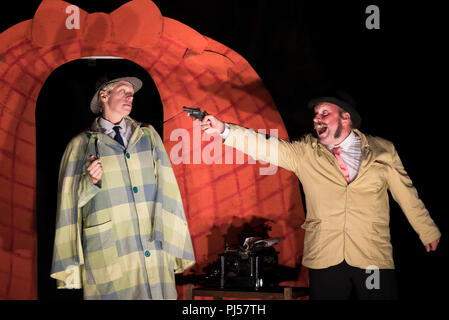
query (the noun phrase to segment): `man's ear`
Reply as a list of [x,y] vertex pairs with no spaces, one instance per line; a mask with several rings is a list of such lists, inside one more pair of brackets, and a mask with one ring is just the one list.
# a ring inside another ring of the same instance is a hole
[[351,118],[350,113],[348,112],[343,112],[341,116],[342,116],[342,119],[346,120],[350,120]]
[[352,121],[351,116],[349,112],[345,112],[341,114],[341,115],[342,120],[344,120],[348,121],[349,125],[351,128],[351,129],[353,128],[352,123]]
[[102,102],[106,102],[104,101],[106,100],[108,95],[106,91],[101,90],[99,93],[99,97]]

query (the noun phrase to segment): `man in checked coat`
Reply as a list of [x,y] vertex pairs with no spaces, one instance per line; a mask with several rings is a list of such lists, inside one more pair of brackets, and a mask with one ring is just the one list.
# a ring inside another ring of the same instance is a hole
[[128,116],[132,109],[133,95],[142,87],[142,81],[133,77],[112,79],[100,86],[93,97],[90,107],[94,113],[101,113],[89,130],[74,137],[67,146],[60,167],[56,229],[51,277],[57,279],[57,288],[82,288],[85,299],[177,299],[174,276],[194,264],[194,253],[177,182],[161,138],[152,126],[139,124]]
[[209,133],[218,132],[222,135],[225,144],[248,154],[257,160],[262,160],[294,172],[301,181],[305,195],[307,210],[306,220],[302,227],[305,231],[303,265],[309,268],[310,299],[349,299],[352,291],[361,299],[397,299],[397,291],[391,242],[390,244],[388,189],[399,204],[428,252],[436,250],[441,234],[418,195],[392,143],[384,139],[367,135],[358,130],[362,121],[353,101],[347,94],[338,91],[333,94],[310,101],[309,108],[314,110],[314,124],[316,135],[308,134],[298,141],[290,142],[261,134],[237,125],[224,123],[210,114],[201,121],[202,129]]

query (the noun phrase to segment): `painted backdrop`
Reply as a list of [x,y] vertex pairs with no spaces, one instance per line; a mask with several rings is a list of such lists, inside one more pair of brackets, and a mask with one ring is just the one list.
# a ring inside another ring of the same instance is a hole
[[[163,16],[155,4],[148,0],[132,0],[111,13],[88,13],[79,9],[79,26],[73,15],[76,10],[67,2],[56,0],[43,0],[33,19],[24,21],[11,27],[0,35],[0,188],[0,299],[37,299],[37,237],[35,224],[36,198],[36,148],[35,107],[40,90],[52,71],[70,61],[89,56],[119,56],[134,62],[146,70],[157,86],[164,110],[164,143],[169,154],[174,147],[179,148],[181,140],[170,139],[172,132],[188,132],[189,142],[184,154],[186,160],[173,166],[180,188],[192,237],[197,263],[186,275],[201,273],[218,258],[226,243],[240,243],[242,232],[260,234],[285,239],[275,247],[280,252],[279,263],[296,271],[295,278],[282,284],[308,286],[307,273],[300,265],[304,232],[300,228],[304,218],[298,182],[293,174],[280,168],[272,175],[261,175],[259,170],[268,168],[267,164],[253,163],[245,157],[244,164],[236,164],[237,154],[231,154],[222,146],[221,157],[210,151],[213,142],[194,129],[191,119],[182,114],[182,106],[200,106],[223,120],[258,129],[277,129],[280,138],[288,138],[283,122],[271,97],[257,74],[245,59],[231,49],[203,35],[178,21]],[[204,161],[204,155],[212,154],[213,164]],[[180,286],[179,290],[181,299],[184,292]]]

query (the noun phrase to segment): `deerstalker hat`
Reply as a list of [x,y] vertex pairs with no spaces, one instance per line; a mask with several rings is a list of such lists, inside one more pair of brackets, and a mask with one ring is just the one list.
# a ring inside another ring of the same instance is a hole
[[99,92],[107,86],[108,84],[121,81],[126,81],[132,84],[135,94],[141,88],[143,84],[141,80],[135,77],[120,77],[122,78],[117,78],[103,83],[99,86],[94,95],[91,101],[90,105],[91,111],[95,114],[96,114],[100,113],[101,109],[101,102],[99,98]]

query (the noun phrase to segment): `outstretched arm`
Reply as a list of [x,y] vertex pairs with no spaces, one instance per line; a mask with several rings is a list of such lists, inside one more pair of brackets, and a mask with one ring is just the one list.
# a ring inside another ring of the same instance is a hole
[[[212,115],[207,115],[201,122],[201,127],[207,134],[220,133],[225,140],[225,145],[231,146],[244,153],[249,155],[256,160],[261,160],[294,172],[298,173],[298,166],[302,157],[302,142],[297,142],[292,143],[282,139],[278,139],[277,136],[272,136],[272,131],[269,136],[265,132],[259,133],[252,129],[248,129],[234,124],[226,124]],[[224,131],[228,131],[226,126],[229,126],[229,133]]]

